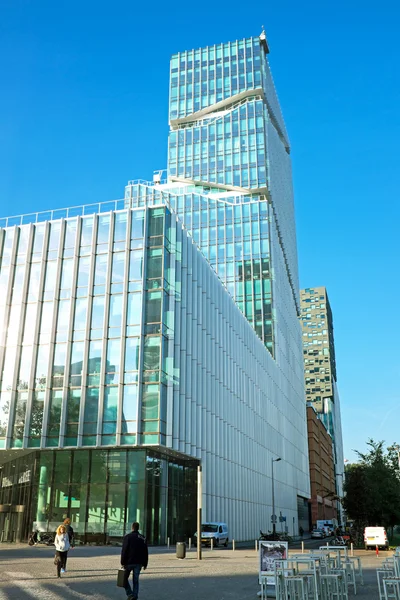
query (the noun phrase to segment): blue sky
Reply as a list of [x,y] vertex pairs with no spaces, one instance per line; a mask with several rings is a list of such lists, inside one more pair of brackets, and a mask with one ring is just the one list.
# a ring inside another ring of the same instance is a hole
[[395,0],[322,3],[315,0],[259,3],[259,8],[233,0],[228,5],[206,0],[199,4],[158,2],[142,3],[117,0],[108,5],[90,0],[62,4],[46,1],[2,0],[0,28],[0,216],[120,198],[127,179],[151,178],[153,170],[166,167],[166,152],[169,58],[172,52],[259,34],[264,23],[271,48],[270,62],[292,144],[301,286],[326,285],[333,310],[346,458],[354,459],[353,448],[363,450],[368,437],[400,442],[400,371],[399,266],[400,250],[398,224],[400,217],[398,184],[400,125],[400,97],[398,28],[400,10]]

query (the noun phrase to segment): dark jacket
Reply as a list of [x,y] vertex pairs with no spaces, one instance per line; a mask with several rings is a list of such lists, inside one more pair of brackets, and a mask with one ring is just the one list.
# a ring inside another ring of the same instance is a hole
[[69,541],[71,546],[74,546],[74,531],[71,525],[66,525],[66,531],[68,535]]
[[139,564],[146,568],[148,563],[148,549],[145,537],[135,530],[124,537],[121,555],[121,565],[124,566],[135,564]]

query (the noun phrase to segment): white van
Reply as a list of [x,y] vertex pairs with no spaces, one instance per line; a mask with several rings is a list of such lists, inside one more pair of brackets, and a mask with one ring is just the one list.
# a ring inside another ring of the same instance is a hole
[[384,527],[365,527],[364,532],[364,542],[366,550],[370,548],[383,547],[387,550],[389,549],[389,543],[386,531]]
[[[228,533],[228,529],[226,523],[218,522],[209,522],[202,524],[201,530],[201,543],[207,545],[211,545],[211,540],[213,540],[213,548],[223,544],[226,548],[229,542]],[[195,543],[197,543],[197,531],[195,534]]]

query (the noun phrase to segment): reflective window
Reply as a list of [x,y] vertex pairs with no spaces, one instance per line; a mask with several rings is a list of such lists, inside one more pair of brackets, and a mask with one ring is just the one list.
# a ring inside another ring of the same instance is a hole
[[74,262],[72,258],[67,260],[63,260],[62,265],[61,280],[60,289],[69,289],[72,287],[73,271]]
[[[31,265],[30,272],[28,292],[28,299],[27,297],[28,302],[35,302],[38,300],[39,292],[40,277],[42,265],[41,263],[34,263]],[[0,285],[0,294],[1,292],[1,283]]]
[[92,312],[91,329],[102,329],[104,324],[104,318],[105,296],[97,296],[93,297]]
[[37,259],[42,254],[44,238],[45,226],[44,222],[43,224],[36,224],[34,228],[34,234],[33,248],[32,250],[34,256],[35,254]]
[[32,364],[32,346],[23,346],[22,348],[20,362],[18,379],[17,384],[17,388],[20,390],[27,390],[29,386],[30,373]]
[[81,386],[81,377],[83,365],[84,349],[84,342],[73,342],[71,350],[70,376],[70,385],[75,386]]
[[144,232],[144,210],[135,210],[131,212],[132,216],[132,222],[131,237],[132,239],[139,238],[143,238]]
[[17,249],[17,253],[18,255],[22,255],[26,254],[29,236],[29,226],[23,226],[19,228],[19,237]]
[[77,287],[87,287],[89,282],[90,269],[90,265],[91,257],[82,257],[79,259],[78,270],[78,276]]
[[86,325],[87,314],[88,308],[88,298],[80,298],[75,300],[75,306],[74,330],[81,330],[85,329]]
[[143,256],[143,250],[137,250],[135,251],[131,251],[130,254],[129,276],[129,280],[142,280]]
[[96,434],[97,430],[98,412],[99,392],[99,388],[95,388],[87,388],[86,393],[84,416],[84,424],[83,433],[87,435],[89,434],[92,435]]
[[127,218],[127,211],[122,213],[115,213],[114,230],[114,241],[125,240],[126,236]]
[[136,423],[127,423],[130,422],[136,422],[137,418],[138,394],[138,389],[137,385],[125,385],[123,388],[123,402],[122,425],[122,433],[136,433]]
[[46,446],[58,446],[59,435],[60,431],[60,426],[62,403],[63,392],[61,391],[52,391],[50,395],[50,401],[47,434],[48,440],[47,438]]
[[65,231],[64,248],[74,248],[75,246],[76,235],[77,227],[77,219],[75,218],[76,219],[67,220],[66,223]]
[[124,282],[125,258],[125,252],[115,253],[113,255],[112,266],[111,281],[114,283]]
[[109,322],[109,327],[121,327],[122,311],[122,302],[123,298],[120,294],[118,295],[112,295],[110,298]]
[[142,419],[158,419],[159,411],[159,385],[151,384],[143,385],[142,390]]
[[136,337],[126,339],[125,356],[125,371],[137,371],[139,367],[139,356],[140,342],[140,338]]
[[120,366],[120,339],[112,339],[108,340],[107,347],[107,355],[106,368],[106,372],[111,373],[119,372]]
[[127,322],[128,325],[140,324],[141,319],[142,307],[142,293],[129,293],[128,296]]
[[29,427],[29,434],[28,447],[40,447],[40,439],[42,434],[43,416],[44,403],[45,393],[44,391],[35,391],[32,401],[31,415]]
[[162,301],[162,291],[158,291],[156,292],[148,292],[146,296],[146,323],[161,323]]
[[35,334],[36,322],[38,310],[38,304],[27,304],[26,306],[25,321],[23,337],[23,344],[33,344]]
[[80,389],[78,390],[68,390],[67,405],[65,443],[66,446],[71,445],[76,445],[77,441],[78,428],[80,407],[81,391]]
[[62,387],[63,383],[65,367],[66,359],[66,344],[56,344],[55,347],[52,373],[53,379],[52,383],[53,387]]
[[90,246],[92,241],[93,221],[93,217],[87,217],[82,219],[81,241],[80,245],[82,247],[86,246]]
[[105,254],[96,256],[95,264],[95,268],[94,285],[103,285],[106,283],[107,271],[108,258],[108,254]]
[[48,247],[49,257],[51,252],[55,252],[58,251],[59,244],[60,240],[61,222],[60,221],[50,222],[50,228],[49,243]]
[[[118,386],[106,386],[104,394],[104,402],[103,425],[103,433],[113,433],[116,429],[117,410],[118,402]],[[111,422],[113,426],[107,429],[108,431],[105,430],[105,422]]]
[[100,215],[98,221],[97,244],[107,244],[109,240],[110,224],[111,217],[108,213],[107,215]]
[[35,379],[35,387],[40,389],[44,389],[46,385],[48,368],[49,356],[49,348],[48,344],[43,346],[39,346],[38,350],[36,366]]
[[157,336],[146,337],[144,342],[143,363],[143,368],[146,370],[160,370],[160,360],[161,338]]

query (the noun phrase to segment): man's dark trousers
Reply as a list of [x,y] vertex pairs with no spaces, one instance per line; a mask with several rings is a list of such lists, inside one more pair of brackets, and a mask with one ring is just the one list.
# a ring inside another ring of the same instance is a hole
[[[124,589],[125,587],[126,595],[128,596],[132,595],[136,600],[138,598],[139,588],[139,577],[142,565],[138,564],[134,564],[130,565],[124,565],[125,573],[125,584]],[[129,578],[131,571],[133,576],[133,583],[132,589],[129,582]]]

